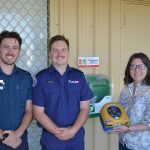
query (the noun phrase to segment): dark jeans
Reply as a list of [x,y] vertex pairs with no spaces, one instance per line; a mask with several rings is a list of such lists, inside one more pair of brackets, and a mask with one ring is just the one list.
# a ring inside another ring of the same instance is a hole
[[119,150],[130,150],[132,149],[128,149],[126,146],[126,145],[121,144],[120,142],[119,145]]

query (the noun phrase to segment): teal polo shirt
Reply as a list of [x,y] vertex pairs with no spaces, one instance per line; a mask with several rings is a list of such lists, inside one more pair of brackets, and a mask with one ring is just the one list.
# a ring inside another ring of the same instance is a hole
[[30,73],[17,67],[15,66],[13,71],[11,75],[7,75],[0,69],[0,129],[7,130],[14,130],[18,128],[23,118],[25,112],[26,102],[28,100],[32,100],[32,79]]

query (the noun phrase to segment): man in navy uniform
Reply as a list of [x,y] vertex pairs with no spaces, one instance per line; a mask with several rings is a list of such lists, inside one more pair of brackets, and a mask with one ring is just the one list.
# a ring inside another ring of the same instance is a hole
[[[27,132],[26,130],[30,123],[32,119],[32,81],[31,75],[27,72],[17,67],[15,64],[16,61],[19,56],[22,42],[22,40],[18,33],[14,32],[4,31],[0,33],[0,150],[28,150],[27,136]],[[2,140],[5,135],[9,135],[3,140]]]
[[33,107],[34,115],[40,125],[43,129],[41,138],[41,142],[42,150],[84,150],[84,130],[83,126],[87,119],[89,111],[90,100],[93,96],[92,92],[87,83],[84,74],[80,70],[73,68],[68,65],[69,53],[69,42],[64,36],[60,35],[55,35],[57,36],[52,37],[49,44],[50,51],[49,52],[49,56],[51,60],[52,64],[48,68],[41,71],[37,74],[34,82],[33,93]]

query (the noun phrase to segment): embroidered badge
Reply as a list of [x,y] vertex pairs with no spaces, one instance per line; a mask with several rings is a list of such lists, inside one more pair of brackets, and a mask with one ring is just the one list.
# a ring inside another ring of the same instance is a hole
[[76,84],[80,82],[78,81],[68,80],[68,83],[71,83]]
[[50,80],[46,82],[49,84],[53,84],[57,82],[56,81]]

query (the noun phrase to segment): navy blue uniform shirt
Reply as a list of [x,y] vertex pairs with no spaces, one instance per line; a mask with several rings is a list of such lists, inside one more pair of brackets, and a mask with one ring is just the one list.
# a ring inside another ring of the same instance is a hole
[[[80,101],[90,100],[93,96],[92,92],[87,83],[84,75],[83,72],[79,71],[78,69],[72,68],[68,66],[66,72],[62,75],[60,75],[58,71],[51,65],[50,67],[39,72],[36,77],[33,89],[33,105],[39,106],[45,108],[45,112],[54,123],[59,127],[65,127],[72,126],[76,120],[80,112]],[[66,141],[62,141],[57,138],[51,133],[43,129],[41,140],[41,142],[42,150],[59,150],[57,149],[66,150],[68,149],[73,150],[84,150],[84,131],[83,126],[76,134],[74,137]]]
[[15,67],[12,74],[10,75],[6,75],[0,68],[0,129],[5,130],[15,130],[19,127],[22,120],[25,112],[26,100],[32,100],[32,80],[31,75],[27,72],[19,68]]
[[80,111],[80,101],[90,100],[93,96],[92,92],[87,83],[84,74],[80,71],[78,69],[72,68],[68,66],[66,72],[62,75],[60,75],[58,71],[51,65],[50,67],[39,72],[36,77],[36,82],[33,88],[33,105],[35,105],[40,106],[45,108],[45,112],[55,124],[59,127],[65,127],[72,126],[74,123]]

